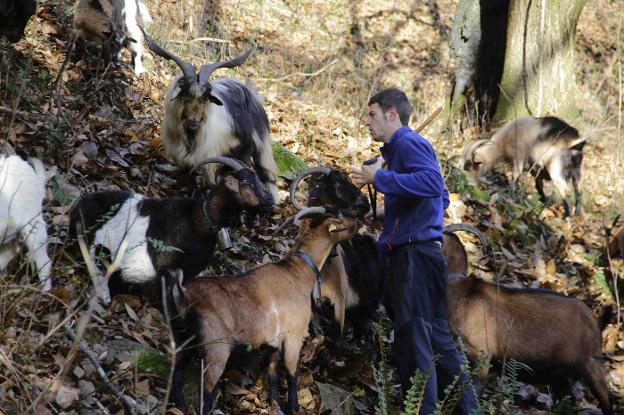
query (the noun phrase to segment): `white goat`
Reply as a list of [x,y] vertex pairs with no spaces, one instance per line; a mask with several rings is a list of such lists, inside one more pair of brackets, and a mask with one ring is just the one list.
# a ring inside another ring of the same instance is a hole
[[538,192],[542,201],[546,200],[543,188],[543,180],[552,180],[555,187],[565,203],[566,214],[571,215],[572,206],[569,196],[569,187],[567,181],[571,179],[574,187],[576,202],[575,214],[580,215],[582,208],[582,200],[580,186],[582,170],[583,148],[588,139],[580,136],[577,130],[559,118],[553,117],[538,118],[527,116],[517,119],[507,124],[496,132],[490,140],[480,140],[469,145],[464,151],[464,169],[473,173],[474,177],[479,177],[491,170],[500,162],[507,162],[513,166],[513,178],[514,184],[518,182],[523,171],[528,168],[535,178]]
[[91,41],[101,40],[109,58],[117,60],[122,48],[126,47],[132,54],[134,71],[138,77],[145,71],[142,60],[144,50],[143,43],[143,33],[139,26],[140,18],[144,24],[152,23],[152,19],[146,6],[136,0],[79,0],[74,17],[74,25],[78,36],[77,41],[77,55],[81,56],[84,51],[84,40]]
[[[276,201],[278,200],[276,183],[277,169],[271,145],[269,121],[261,100],[256,91],[235,79],[220,78],[210,82],[209,77],[217,68],[231,68],[241,65],[251,55],[252,49],[233,59],[200,66],[198,74],[192,64],[165,50],[155,43],[149,35],[144,35],[149,48],[159,56],[175,61],[183,72],[170,83],[165,99],[165,115],[161,131],[161,138],[168,156],[181,168],[194,168],[207,158],[218,156],[232,157],[255,169],[261,181],[267,185]],[[218,165],[204,166],[205,180],[210,186],[216,183]]]
[[0,275],[5,272],[9,262],[14,258],[18,251],[18,242],[23,242],[28,250],[28,258],[35,263],[40,281],[44,283],[44,290],[48,291],[51,287],[50,273],[51,269],[51,261],[47,253],[47,232],[41,209],[46,193],[45,185],[46,181],[46,172],[42,163],[36,159],[31,159],[32,167],[18,156],[8,156],[0,155]]

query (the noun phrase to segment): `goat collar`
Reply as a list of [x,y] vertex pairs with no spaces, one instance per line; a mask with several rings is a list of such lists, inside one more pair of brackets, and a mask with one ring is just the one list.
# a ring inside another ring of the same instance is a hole
[[321,284],[324,279],[321,273],[316,265],[310,256],[302,250],[298,250],[294,255],[300,258],[312,269],[314,273],[316,278],[316,282],[314,288],[312,292],[312,296],[314,303],[317,308],[320,306],[321,290]]
[[209,226],[211,227],[213,231],[217,232],[223,227],[218,225],[213,221],[213,220],[210,215],[209,209],[207,207],[209,200],[205,200],[202,205],[203,214],[208,222]]
[[452,281],[461,279],[465,278],[465,275],[463,273],[459,273],[455,272],[456,273],[449,273],[448,276],[448,281]]

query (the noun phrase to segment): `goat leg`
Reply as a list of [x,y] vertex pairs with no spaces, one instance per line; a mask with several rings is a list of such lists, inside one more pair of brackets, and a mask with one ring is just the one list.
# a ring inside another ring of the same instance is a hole
[[544,192],[544,187],[543,178],[540,173],[539,171],[535,177],[535,185],[541,201],[544,204],[546,204],[547,200],[546,196]]
[[583,212],[582,201],[582,193],[577,179],[573,174],[572,179],[572,180],[575,196],[575,216],[581,216]]
[[298,412],[299,408],[297,392],[297,380],[296,371],[291,374],[290,371],[287,375],[288,391],[288,403],[289,413],[293,414]]
[[85,53],[86,47],[85,40],[78,36],[76,39],[75,44],[73,50],[69,50],[68,53],[70,53],[70,58],[71,62],[75,63],[78,62],[83,59]]
[[279,393],[279,376],[277,370],[277,364],[279,360],[279,351],[275,351],[272,355],[270,361],[267,372],[268,382],[269,395],[270,403],[274,401],[278,403],[280,398]]
[[172,379],[173,395],[173,400],[175,407],[184,413],[187,413],[188,408],[186,402],[183,391],[183,383],[182,378],[184,367],[186,366],[188,359],[185,353],[178,361],[174,363],[174,370]]
[[585,364],[578,368],[581,375],[588,385],[594,396],[598,401],[601,409],[604,415],[609,415],[613,414],[612,402],[610,402],[609,391],[606,379],[606,373],[599,358],[591,357]]
[[202,415],[207,415],[211,412],[214,400],[211,392],[206,389],[204,389],[204,393],[202,411]]

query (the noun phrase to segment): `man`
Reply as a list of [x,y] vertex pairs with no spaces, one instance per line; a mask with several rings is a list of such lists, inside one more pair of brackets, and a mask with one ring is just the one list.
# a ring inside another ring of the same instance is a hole
[[[388,168],[382,169],[383,160],[353,172],[354,181],[360,185],[372,183],[377,190],[384,194],[384,227],[377,244],[384,255],[390,256],[390,269],[394,315],[394,354],[404,392],[410,387],[410,379],[417,368],[429,376],[420,413],[428,415],[434,411],[438,395],[438,382],[433,360],[437,356],[436,367],[447,383],[461,372],[462,359],[450,335],[445,303],[448,269],[441,248],[443,225],[443,212],[449,205],[448,195],[436,156],[431,144],[407,126],[411,110],[409,102],[403,91],[393,88],[381,91],[369,100],[369,111],[366,123],[374,140],[382,143],[381,152]],[[472,388],[468,385],[460,401],[460,407],[466,415],[475,411],[476,405]],[[465,382],[467,376],[463,373],[460,378]]]

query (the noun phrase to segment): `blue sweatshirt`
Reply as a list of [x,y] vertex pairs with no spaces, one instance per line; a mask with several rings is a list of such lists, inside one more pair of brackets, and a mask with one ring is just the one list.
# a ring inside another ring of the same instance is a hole
[[431,240],[442,241],[443,221],[444,210],[449,206],[448,195],[435,153],[430,143],[408,127],[404,126],[397,130],[386,144],[381,147],[381,153],[387,164],[387,170],[380,169],[376,172],[373,183],[375,188],[384,195],[384,224],[383,231],[378,240],[378,248],[382,254],[387,255],[391,252],[392,248],[402,244],[423,242]]

